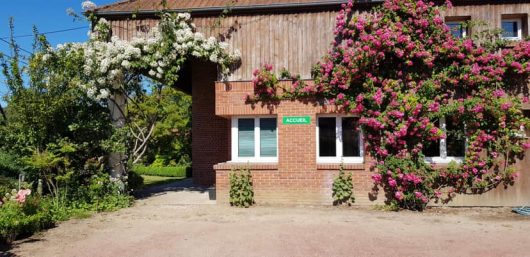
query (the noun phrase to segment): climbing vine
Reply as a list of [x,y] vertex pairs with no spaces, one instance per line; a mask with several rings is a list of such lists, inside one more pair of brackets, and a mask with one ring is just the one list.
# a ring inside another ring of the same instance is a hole
[[[376,161],[372,165],[374,183],[384,190],[388,203],[410,209],[423,209],[430,200],[449,201],[456,193],[465,194],[482,193],[502,185],[510,185],[518,176],[513,166],[516,160],[522,158],[526,149],[530,148],[530,142],[522,136],[521,128],[530,126],[530,120],[523,115],[520,103],[529,101],[527,97],[517,97],[527,85],[530,68],[530,41],[515,42],[514,48],[498,48],[507,43],[485,43],[473,38],[458,39],[452,35],[441,14],[442,8],[428,1],[404,0],[386,0],[382,5],[367,13],[353,14],[353,1],[344,5],[337,18],[334,41],[331,49],[313,69],[313,83],[303,83],[295,79],[291,90],[280,90],[271,66],[265,66],[255,71],[255,94],[247,96],[247,101],[253,102],[299,98],[310,96],[322,100],[325,104],[336,105],[344,112],[358,116],[365,138],[365,148]],[[465,138],[465,158],[461,163],[453,162],[448,165],[432,165],[427,163],[424,152],[430,146],[449,136],[439,121],[448,118],[461,127],[461,137]]]
[[[179,73],[186,61],[192,58],[209,61],[218,64],[220,73],[225,75],[230,72],[229,66],[240,58],[238,51],[231,51],[226,42],[219,42],[215,37],[205,38],[202,33],[196,32],[189,13],[180,13],[176,14],[162,13],[159,25],[153,28],[146,37],[138,37],[128,41],[111,35],[111,27],[109,22],[101,18],[96,24],[88,42],[60,45],[56,48],[48,48],[37,56],[34,61],[46,62],[55,59],[67,61],[74,59],[82,63],[82,73],[73,83],[85,90],[88,96],[97,100],[106,99],[114,93],[126,91],[137,90],[139,83],[126,83],[138,75],[146,76],[162,84],[173,85],[179,80]],[[53,76],[62,74],[50,74],[48,78],[53,80]]]

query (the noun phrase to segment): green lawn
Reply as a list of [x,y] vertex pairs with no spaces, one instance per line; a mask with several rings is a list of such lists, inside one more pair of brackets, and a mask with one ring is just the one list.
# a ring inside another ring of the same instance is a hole
[[144,181],[143,189],[144,188],[150,187],[152,186],[165,184],[170,183],[184,179],[186,178],[184,177],[166,177],[158,176],[140,175],[143,177]]

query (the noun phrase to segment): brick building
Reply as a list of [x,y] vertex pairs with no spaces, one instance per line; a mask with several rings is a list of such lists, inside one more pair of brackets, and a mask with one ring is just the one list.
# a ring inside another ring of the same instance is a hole
[[[181,85],[175,85],[192,95],[193,124],[192,131],[192,142],[193,180],[200,185],[216,185],[217,202],[226,202],[228,197],[228,171],[240,167],[249,167],[253,173],[256,202],[291,203],[331,203],[331,184],[338,171],[340,162],[344,161],[346,169],[352,171],[357,204],[369,204],[382,201],[385,197],[371,195],[372,185],[369,168],[370,157],[362,149],[362,134],[355,132],[356,118],[337,113],[333,107],[316,102],[285,101],[275,105],[249,105],[243,100],[245,95],[253,92],[252,71],[263,63],[269,63],[276,67],[284,67],[305,79],[310,79],[311,68],[328,50],[332,41],[336,15],[344,1],[328,0],[249,0],[229,1],[217,0],[189,1],[167,0],[167,8],[176,12],[191,12],[197,30],[208,36],[214,36],[226,41],[243,55],[241,63],[229,77],[227,81],[219,81],[217,67],[193,60],[183,72]],[[461,22],[468,20],[483,20],[490,28],[503,28],[505,37],[514,41],[528,36],[530,1],[516,0],[497,1],[489,0],[454,0],[455,7],[445,12],[446,22],[456,36],[463,37],[470,36],[473,32],[460,26]],[[156,13],[161,7],[159,1],[129,0],[98,8],[95,13],[111,22],[113,33],[123,39],[129,39],[144,34],[157,24]],[[479,196],[458,196],[452,204],[457,205],[518,205],[530,203],[530,162],[529,158],[517,164],[521,176],[514,186],[507,189],[500,188]],[[440,143],[432,152],[429,160],[440,165],[463,158],[461,149],[454,146],[460,143],[449,141]],[[381,1],[360,1],[355,6],[359,12],[366,11]],[[219,18],[223,10],[229,10],[227,17]],[[442,121],[450,129],[451,121]],[[290,82],[284,81],[284,86],[288,87]],[[530,104],[523,107],[530,110]]]

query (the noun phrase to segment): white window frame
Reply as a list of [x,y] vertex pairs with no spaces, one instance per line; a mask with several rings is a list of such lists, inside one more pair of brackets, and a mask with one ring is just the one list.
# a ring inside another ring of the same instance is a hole
[[[465,160],[465,156],[447,156],[447,136],[446,138],[440,139],[440,156],[426,157],[425,158],[426,162],[431,163],[435,163],[446,164],[452,162],[461,163]],[[446,119],[447,118],[443,117],[439,120],[440,127],[445,135],[446,134]],[[466,149],[467,147],[467,143],[466,144]],[[466,141],[467,142],[467,138]]]
[[[231,155],[232,157],[230,163],[277,163],[278,161],[279,150],[278,147],[278,129],[279,129],[277,116],[233,116],[231,123]],[[276,157],[260,157],[261,152],[260,145],[261,147],[260,130],[260,118],[276,118],[277,122],[276,127]],[[239,119],[254,119],[254,157],[239,157],[238,140],[238,123]]]
[[516,22],[517,24],[518,29],[517,33],[517,37],[504,37],[501,33],[502,39],[509,40],[522,40],[522,19],[520,18],[510,18],[508,19],[501,19],[501,30],[502,28],[502,22]]
[[[446,25],[451,29],[449,26],[449,24],[456,24],[461,26],[466,22],[464,21],[448,21],[450,22],[445,22]],[[465,27],[464,29],[463,27],[462,34],[462,38],[466,38],[467,36],[467,27]]]
[[[360,150],[360,157],[343,157],[342,125],[342,118],[351,118],[349,117],[357,118],[356,116],[338,115],[319,115],[315,118],[317,119],[316,126],[316,151],[317,163],[351,163],[355,164],[364,163],[364,140],[362,130],[360,132],[359,148]],[[336,125],[335,129],[336,137],[336,157],[320,157],[319,136],[319,118],[330,118],[332,117],[336,118]]]

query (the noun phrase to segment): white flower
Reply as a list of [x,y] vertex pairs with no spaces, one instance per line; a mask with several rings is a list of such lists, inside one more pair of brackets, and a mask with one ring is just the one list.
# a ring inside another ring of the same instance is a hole
[[93,10],[94,9],[97,7],[96,4],[91,1],[87,0],[83,1],[85,2],[82,2],[82,9],[85,11]]
[[121,64],[123,68],[124,67],[125,69],[129,69],[130,67],[130,62],[126,60],[123,60]]
[[98,97],[101,99],[105,99],[109,97],[110,93],[108,89],[100,89],[100,93]]
[[151,76],[155,76],[156,74],[157,73],[153,70],[149,70],[148,74]]
[[47,53],[42,56],[42,60],[45,62],[51,57],[50,54]]

